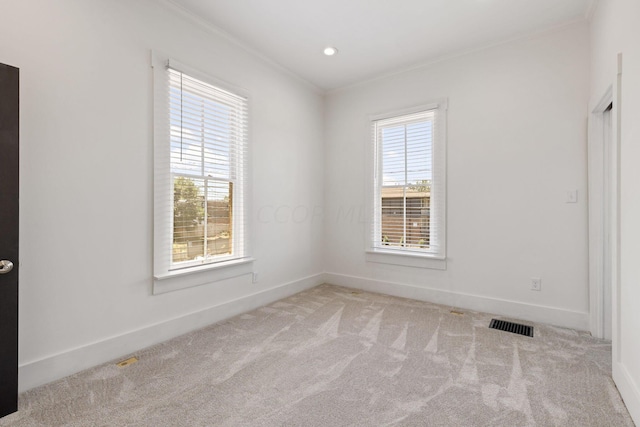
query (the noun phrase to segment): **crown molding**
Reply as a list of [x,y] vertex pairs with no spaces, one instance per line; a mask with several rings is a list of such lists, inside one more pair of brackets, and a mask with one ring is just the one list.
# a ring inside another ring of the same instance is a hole
[[188,9],[172,0],[157,0],[156,2],[185,19],[195,24],[199,27],[212,35],[222,38],[273,68],[291,77],[306,86],[318,95],[323,95],[326,91],[274,60],[263,54],[251,46],[235,37],[229,33],[197,15]]

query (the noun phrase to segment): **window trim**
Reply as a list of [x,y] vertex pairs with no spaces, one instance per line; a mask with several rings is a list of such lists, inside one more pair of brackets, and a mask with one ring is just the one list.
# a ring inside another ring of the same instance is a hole
[[254,259],[251,255],[251,223],[250,219],[251,181],[251,158],[250,153],[251,121],[247,125],[247,143],[243,165],[244,182],[241,190],[242,196],[242,210],[239,214],[242,218],[244,231],[243,236],[243,253],[241,257],[229,258],[225,257],[217,261],[188,265],[177,268],[171,264],[171,260],[165,257],[167,250],[163,245],[172,240],[172,231],[163,225],[171,223],[170,216],[160,207],[167,202],[166,197],[172,198],[171,179],[172,173],[165,171],[170,164],[170,151],[166,149],[169,143],[168,134],[169,123],[165,114],[168,104],[166,94],[168,79],[166,70],[169,67],[247,100],[247,115],[251,118],[251,106],[250,97],[247,91],[197,70],[156,51],[151,51],[151,64],[153,76],[153,183],[154,190],[153,239],[153,294],[159,294],[215,282],[252,273]]
[[[447,238],[446,216],[447,194],[446,170],[447,138],[447,123],[448,101],[445,97],[434,101],[412,107],[388,111],[384,113],[368,115],[367,125],[367,145],[368,149],[367,182],[367,208],[368,216],[365,248],[365,260],[369,262],[442,270],[446,270],[447,256],[446,246]],[[417,113],[430,110],[436,110],[435,127],[437,132],[433,142],[433,160],[434,176],[436,172],[441,181],[436,190],[441,194],[442,202],[438,203],[438,208],[436,213],[440,251],[434,253],[397,249],[381,248],[376,246],[373,241],[379,215],[377,211],[380,206],[376,196],[378,193],[376,177],[380,172],[382,165],[378,160],[378,146],[375,139],[374,130],[374,122]]]

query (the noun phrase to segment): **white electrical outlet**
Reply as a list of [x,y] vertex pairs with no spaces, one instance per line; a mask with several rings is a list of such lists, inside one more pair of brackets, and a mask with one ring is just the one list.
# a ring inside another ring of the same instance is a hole
[[252,275],[252,283],[254,283],[254,284],[258,282],[258,273],[254,272]]
[[541,278],[531,278],[531,290],[534,291],[541,291]]
[[568,190],[566,194],[566,203],[577,203],[578,199],[578,190]]

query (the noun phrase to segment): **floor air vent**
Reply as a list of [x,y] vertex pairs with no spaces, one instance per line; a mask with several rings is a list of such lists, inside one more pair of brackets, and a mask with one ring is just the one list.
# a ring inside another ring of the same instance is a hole
[[513,333],[530,337],[533,337],[533,327],[529,326],[502,320],[492,319],[489,328]]

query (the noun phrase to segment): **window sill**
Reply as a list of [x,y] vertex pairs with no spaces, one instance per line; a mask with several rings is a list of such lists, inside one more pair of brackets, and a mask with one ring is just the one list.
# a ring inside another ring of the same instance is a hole
[[372,250],[366,250],[366,261],[369,262],[396,265],[418,268],[442,270],[446,270],[447,266],[446,258],[440,258],[429,255],[410,253],[402,253],[394,251],[378,250]]
[[176,270],[154,276],[153,293],[155,295],[207,284],[243,275],[252,273],[254,258],[243,258],[243,259],[227,261],[223,262],[192,267]]

